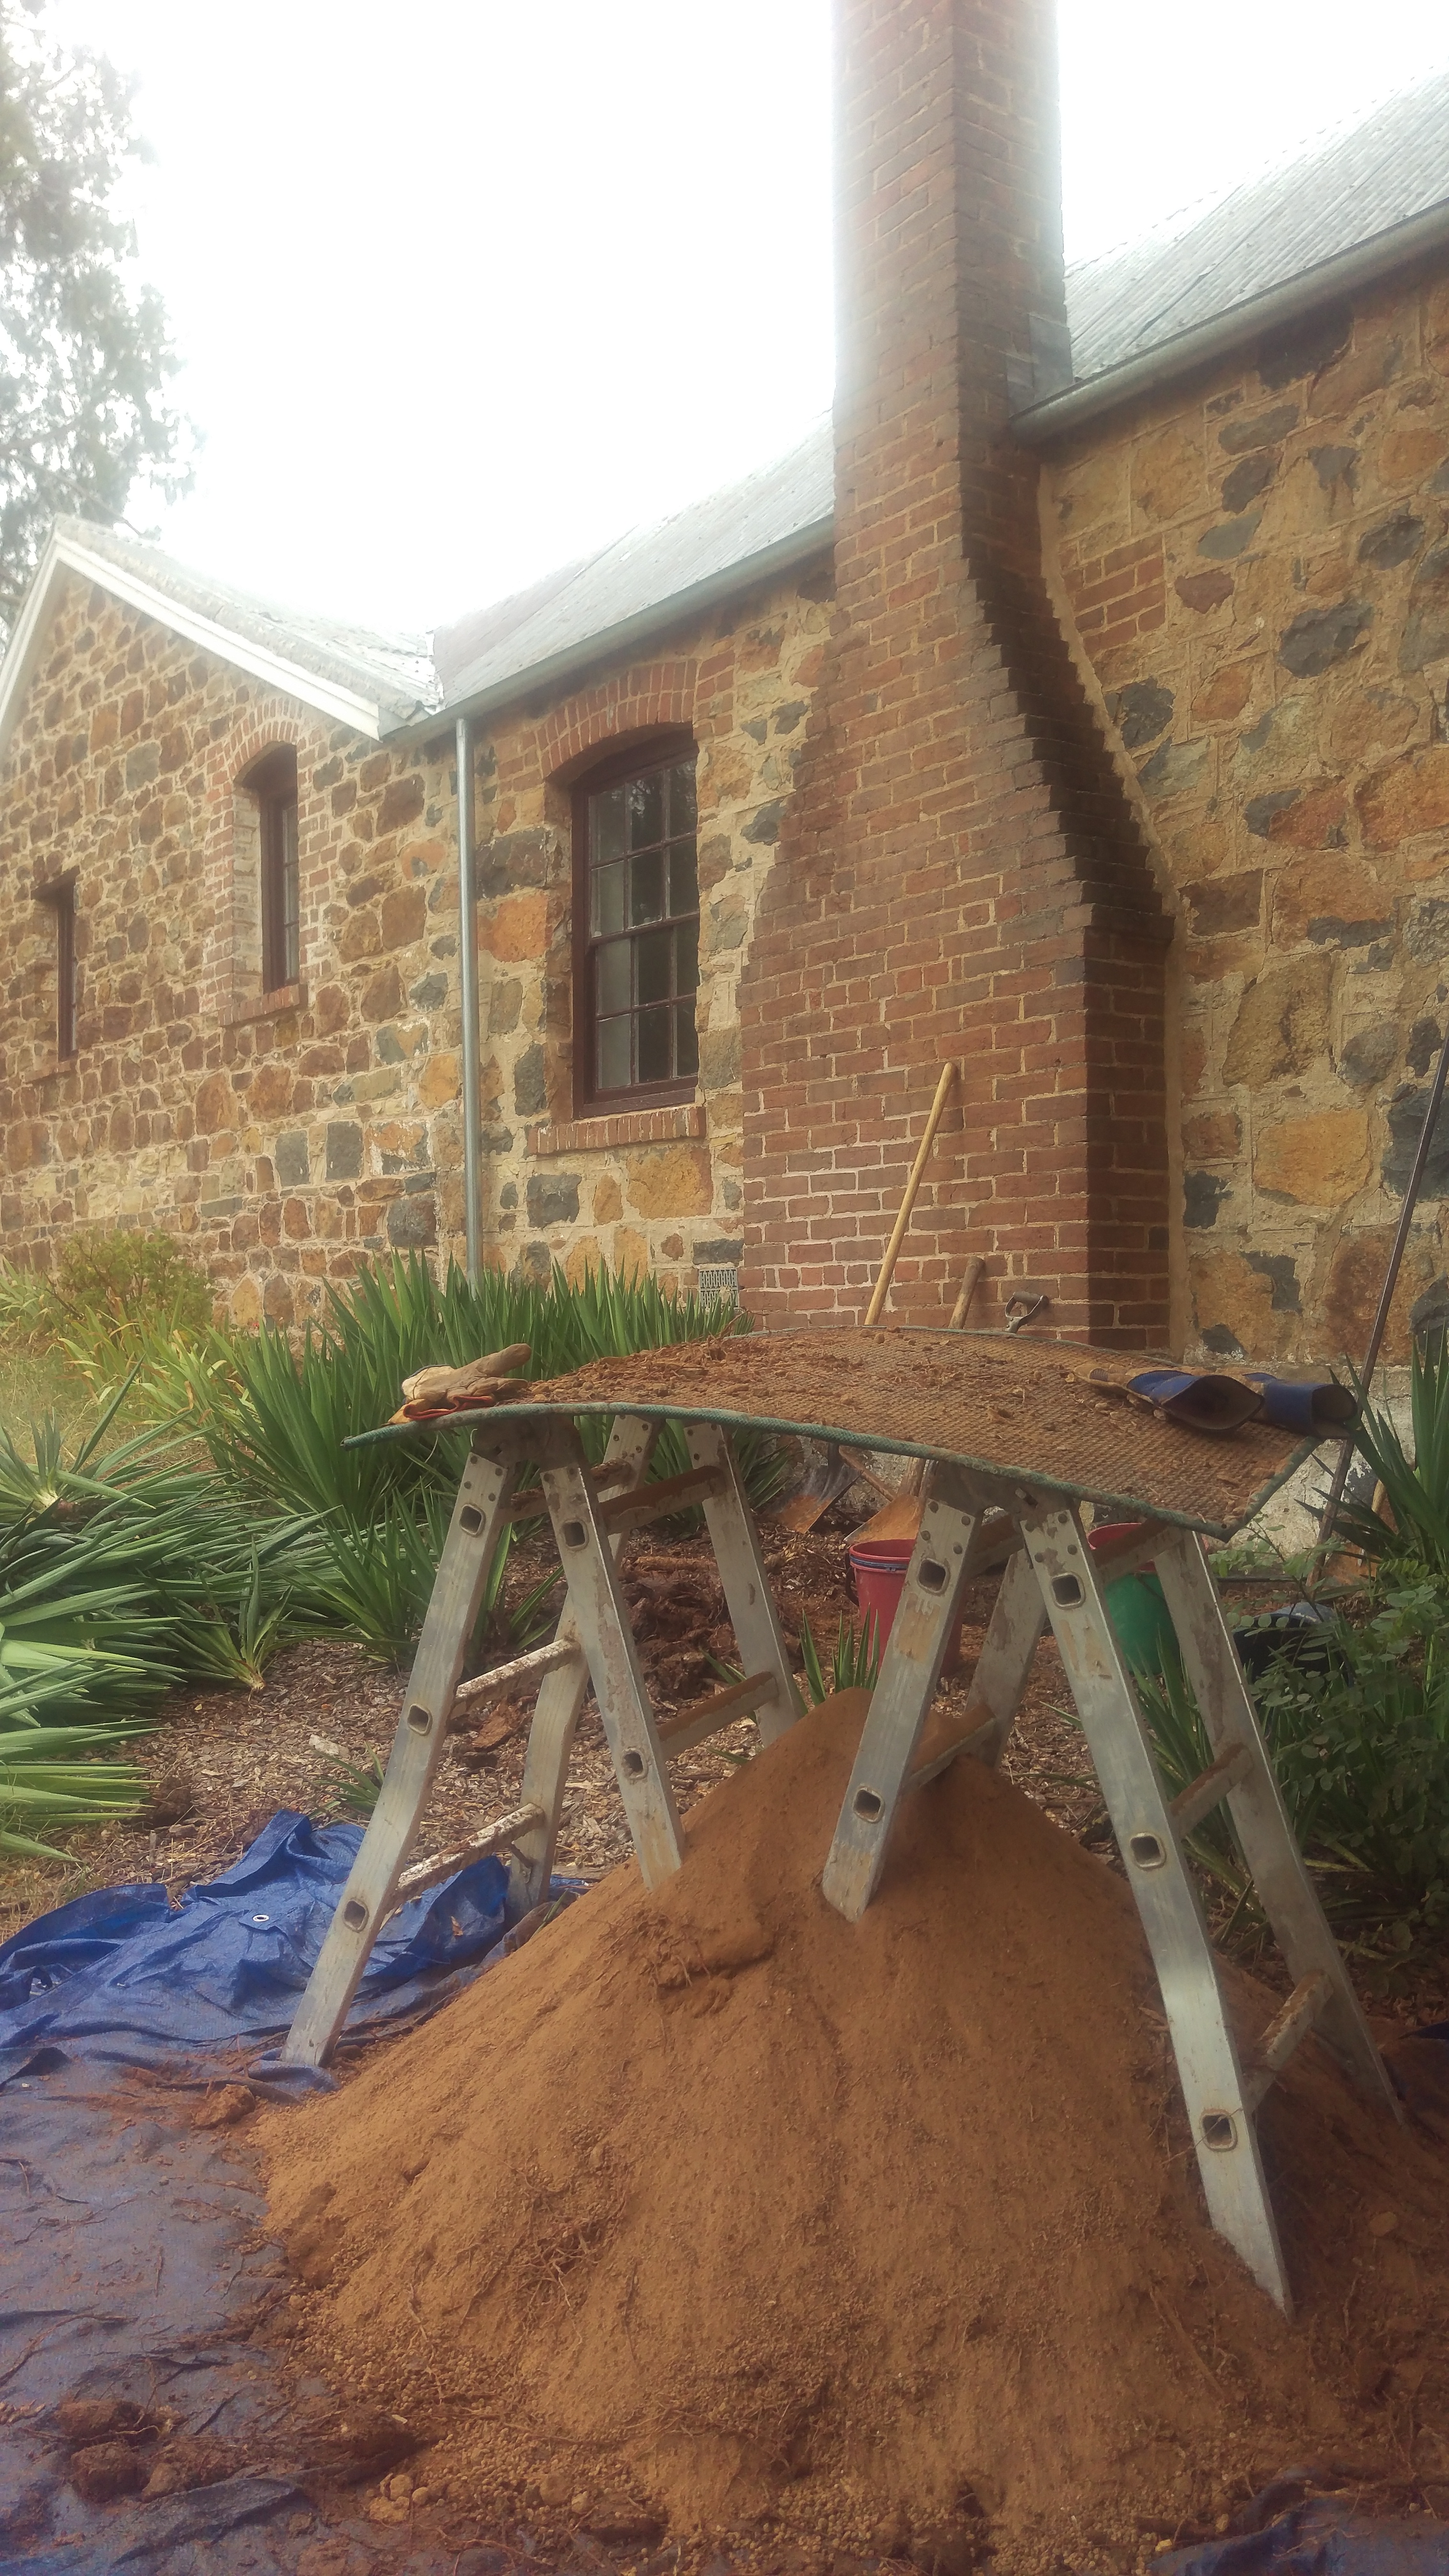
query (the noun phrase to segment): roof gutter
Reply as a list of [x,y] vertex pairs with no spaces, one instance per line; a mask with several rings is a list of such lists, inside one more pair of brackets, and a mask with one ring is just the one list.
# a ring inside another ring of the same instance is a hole
[[1013,416],[1013,434],[1032,447],[1048,445],[1112,410],[1232,350],[1267,329],[1293,320],[1336,295],[1372,283],[1411,259],[1449,244],[1449,200],[1445,200],[1338,256],[1248,300],[1100,376]]
[[447,725],[484,716],[578,677],[594,665],[760,581],[820,553],[833,543],[833,515],[812,523],[606,629],[591,634],[484,687],[449,700],[429,715],[408,718],[384,730],[381,738],[390,744],[416,742],[436,736]]

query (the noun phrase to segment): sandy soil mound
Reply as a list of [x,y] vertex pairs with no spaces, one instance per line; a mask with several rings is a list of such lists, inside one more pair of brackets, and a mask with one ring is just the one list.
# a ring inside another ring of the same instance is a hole
[[[1206,2225],[1146,1951],[1123,1884],[1007,1784],[966,1761],[906,1805],[878,1900],[856,1928],[827,1908],[817,1886],[862,1718],[855,1693],[819,1709],[694,1811],[686,1869],[653,1896],[623,1867],[537,1940],[338,2094],[269,2120],[274,2216],[307,2278],[324,2282],[309,2340],[375,2396],[428,2415],[442,2446],[430,2472],[485,2504],[538,2480],[546,2499],[610,2489],[654,2505],[676,2534],[746,2530],[762,2514],[837,2546],[884,2547],[910,2530],[990,2531],[1000,2565],[1030,2567],[1071,2546],[1142,2542],[1140,2517],[1211,2511],[1293,2460],[1352,2457],[1436,2463],[1449,2418],[1444,2157],[1367,2106],[1310,2042],[1260,2123],[1302,2315],[1290,2330]],[[1239,1999],[1250,2031],[1273,2007],[1245,1985]]]

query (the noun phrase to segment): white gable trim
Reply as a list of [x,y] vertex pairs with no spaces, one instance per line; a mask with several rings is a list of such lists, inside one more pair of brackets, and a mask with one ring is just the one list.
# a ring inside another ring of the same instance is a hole
[[0,757],[5,752],[41,655],[45,635],[67,575],[76,574],[224,662],[375,742],[382,737],[379,703],[338,683],[330,682],[169,596],[136,572],[92,551],[71,536],[53,535],[13,630],[0,670]]

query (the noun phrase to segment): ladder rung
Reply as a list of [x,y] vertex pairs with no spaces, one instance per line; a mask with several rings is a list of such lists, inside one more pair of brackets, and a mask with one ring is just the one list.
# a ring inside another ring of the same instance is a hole
[[662,1749],[671,1754],[680,1753],[777,1697],[779,1687],[778,1676],[770,1670],[751,1675],[681,1712],[676,1718],[657,1727]]
[[1225,1746],[1213,1763],[1171,1801],[1170,1812],[1179,1833],[1187,1835],[1253,1770],[1253,1756],[1248,1746],[1240,1741]]
[[[638,1477],[637,1461],[614,1461],[588,1469],[589,1480],[598,1494],[604,1495],[610,1487],[624,1482],[632,1486]],[[504,1518],[513,1523],[547,1519],[547,1507],[541,1488],[534,1486],[515,1496],[506,1508]]]
[[582,1661],[582,1648],[575,1642],[557,1639],[549,1644],[459,1683],[454,1691],[454,1705],[494,1695],[522,1681],[537,1677],[576,1661]]
[[696,1467],[674,1477],[658,1481],[634,1493],[628,1493],[599,1505],[599,1519],[610,1533],[640,1527],[690,1505],[701,1503],[726,1490],[726,1476],[719,1466]]
[[1000,1733],[1000,1723],[995,1717],[974,1726],[968,1733],[953,1738],[949,1743],[920,1760],[907,1776],[905,1786],[908,1791],[922,1787],[938,1776],[958,1759],[969,1756],[977,1746],[984,1746]]
[[400,1875],[383,1920],[415,1896],[441,1883],[477,1858],[509,1844],[521,1834],[546,1822],[542,1808],[530,1803],[505,1813],[451,1850],[407,1868]]
[[1321,1970],[1305,1977],[1296,1985],[1283,2007],[1263,2032],[1246,2075],[1246,2088],[1250,2107],[1254,2110],[1332,2000],[1334,1990],[1331,1978]]

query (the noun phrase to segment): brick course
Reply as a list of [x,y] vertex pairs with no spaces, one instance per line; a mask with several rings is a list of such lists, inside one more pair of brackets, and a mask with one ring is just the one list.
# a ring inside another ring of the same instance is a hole
[[1147,854],[1041,582],[1036,461],[1009,435],[1009,377],[1038,317],[1063,319],[1050,24],[1044,9],[965,0],[845,0],[841,15],[838,169],[842,340],[837,406],[837,615],[777,868],[767,888],[743,994],[749,1294],[764,1311],[860,1312],[943,1059],[959,1058],[964,1073],[896,1274],[895,1311],[930,1320],[970,1252],[987,1258],[982,1321],[1022,1282],[1049,1289],[1055,1326],[1134,1346],[1165,1335],[1168,1301],[1162,953],[1168,934]]

